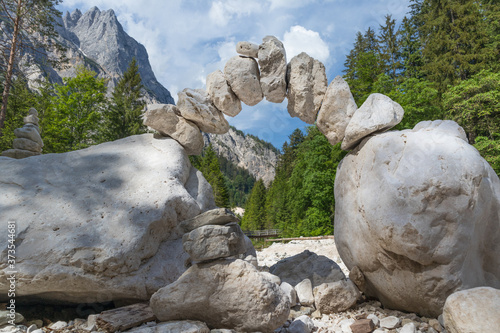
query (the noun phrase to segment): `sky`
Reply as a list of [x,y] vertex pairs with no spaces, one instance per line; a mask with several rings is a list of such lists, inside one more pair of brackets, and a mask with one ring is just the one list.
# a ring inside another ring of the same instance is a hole
[[[57,8],[64,13],[77,8],[84,12],[95,6],[102,10],[113,9],[123,27],[128,34],[146,47],[151,65],[158,81],[166,87],[177,101],[177,93],[185,88],[205,88],[206,76],[216,70],[223,70],[227,60],[236,55],[235,46],[238,41],[247,41],[260,44],[265,36],[273,35],[284,43],[288,61],[295,55],[304,52],[324,63],[329,84],[338,75],[342,75],[346,55],[352,49],[356,33],[371,27],[377,31],[379,26],[385,22],[385,15],[390,14],[399,23],[408,11],[409,0],[142,0],[65,0]],[[257,136],[280,149],[294,129],[310,126],[297,118],[293,118],[286,112],[286,100],[279,105],[264,100],[255,106],[251,107],[244,105],[241,113],[235,117],[226,117],[230,124],[243,131]]]

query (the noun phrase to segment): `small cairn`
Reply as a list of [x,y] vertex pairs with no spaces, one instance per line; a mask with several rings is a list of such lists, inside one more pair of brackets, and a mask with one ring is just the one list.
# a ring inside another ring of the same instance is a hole
[[156,317],[161,321],[192,320],[200,321],[215,329],[233,329],[238,331],[251,332],[260,331],[265,332],[272,331],[282,325],[288,317],[290,309],[290,301],[280,287],[265,274],[260,272],[251,261],[255,254],[255,250],[239,226],[237,217],[228,209],[218,208],[206,212],[192,219],[181,222],[179,228],[185,233],[182,239],[184,249],[189,255],[193,265],[176,281],[158,290],[151,298],[150,305]]
[[25,125],[21,128],[15,129],[14,133],[16,137],[13,141],[13,149],[6,150],[2,154],[2,156],[18,159],[39,155],[42,153],[43,142],[39,132],[39,121],[37,109],[31,108],[30,109],[27,116],[23,118]]

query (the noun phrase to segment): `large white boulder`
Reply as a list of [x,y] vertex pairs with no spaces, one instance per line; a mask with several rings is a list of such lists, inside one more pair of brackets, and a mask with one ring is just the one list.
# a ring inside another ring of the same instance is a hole
[[[180,144],[171,138],[154,139],[152,134],[144,134],[94,146],[86,149],[60,154],[47,154],[20,160],[0,157],[0,221],[15,223],[16,235],[16,296],[33,300],[60,301],[80,303],[90,303],[114,300],[147,300],[158,289],[175,280],[185,271],[184,262],[188,257],[182,248],[181,233],[175,231],[178,223],[215,207],[212,190],[200,172],[191,166],[187,154]],[[9,268],[7,258],[7,236],[0,239],[0,282],[1,300],[5,302],[9,286],[7,278]]]
[[151,298],[150,305],[157,318],[162,321],[177,320],[197,320],[205,322],[211,328],[219,328],[234,329],[240,332],[270,332],[279,327],[287,320],[290,309],[289,299],[275,282],[271,281],[263,275],[251,264],[239,259],[233,260],[220,259],[209,263],[196,264],[191,267],[175,282],[157,291]]
[[394,131],[376,135],[361,142],[357,148],[343,159],[337,170],[335,185],[335,224],[336,244],[342,259],[349,269],[358,266],[365,278],[367,295],[378,297],[386,307],[437,317],[441,312],[446,298],[455,291],[480,286],[500,287],[500,180],[491,167],[480,155],[478,151],[464,140],[463,130],[452,121],[436,121],[418,124],[414,130]]
[[450,295],[446,300],[443,312],[444,323],[446,330],[450,333],[471,333],[496,332],[500,330],[500,290],[488,287],[479,287],[471,289],[459,291]]

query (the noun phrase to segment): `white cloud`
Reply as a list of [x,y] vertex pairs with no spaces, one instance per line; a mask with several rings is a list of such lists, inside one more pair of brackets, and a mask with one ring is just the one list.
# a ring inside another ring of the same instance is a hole
[[272,10],[282,8],[298,8],[303,7],[310,4],[311,3],[316,1],[314,0],[270,0],[271,4],[270,9]]
[[230,20],[235,17],[240,18],[244,16],[248,16],[262,11],[262,3],[258,1],[252,0],[226,0],[224,1],[217,1],[213,2],[209,11],[209,17],[212,22],[218,26],[226,26]]
[[322,39],[318,32],[309,30],[299,25],[291,27],[289,31],[285,32],[283,42],[289,59],[302,52],[305,52],[314,58],[324,63],[328,60],[330,53],[327,43]]

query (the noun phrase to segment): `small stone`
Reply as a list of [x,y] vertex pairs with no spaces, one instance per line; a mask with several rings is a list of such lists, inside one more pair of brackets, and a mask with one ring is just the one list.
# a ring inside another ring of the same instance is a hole
[[231,223],[224,226],[208,225],[200,227],[184,235],[182,239],[184,249],[189,255],[192,260],[197,261],[203,261],[234,256],[246,252],[246,245],[244,239],[244,235],[240,227],[237,223]]
[[259,45],[249,42],[245,41],[241,41],[237,43],[236,48],[236,52],[244,56],[256,58],[258,57]]
[[401,320],[398,318],[394,316],[387,316],[389,317],[382,318],[380,321],[380,326],[381,328],[394,329],[400,326]]
[[42,154],[38,152],[34,152],[22,149],[10,149],[5,151],[0,155],[7,157],[13,158],[16,159],[21,159],[34,156],[40,155]]
[[342,280],[332,283],[326,283],[314,288],[314,298],[317,309],[321,311],[321,313],[328,314],[344,311],[354,306],[361,295],[358,289],[352,281],[348,280]]
[[68,326],[68,323],[64,321],[58,321],[56,322],[51,324],[47,327],[50,328],[52,330],[57,330],[62,329]]
[[32,114],[28,114],[28,116],[24,117],[23,120],[25,124],[33,124],[37,126],[39,125],[39,119],[36,115]]
[[318,310],[315,310],[311,315],[312,318],[315,319],[319,319],[323,317],[325,315],[321,314],[322,313]]
[[238,98],[234,93],[228,83],[223,73],[219,69],[207,76],[206,84],[208,93],[215,107],[223,113],[229,116],[233,117],[239,114],[242,109],[241,102]]
[[236,331],[229,329],[213,329],[209,332],[212,333],[237,333]]
[[375,326],[375,327],[379,326],[379,318],[374,314],[368,314],[367,319],[371,319]]
[[295,289],[297,293],[297,298],[301,305],[306,305],[306,306],[315,304],[314,303],[314,299],[312,285],[310,280],[309,279],[305,279],[299,283],[295,286]]
[[400,332],[401,333],[416,333],[417,329],[416,330],[416,325],[412,322],[404,325],[403,326]]
[[239,99],[240,100],[247,105],[253,106],[259,103],[263,98],[262,90],[260,84],[260,73],[256,59],[237,56],[231,58],[226,64],[224,70],[224,74],[232,90]]
[[7,323],[13,319],[16,324],[23,322],[25,320],[23,316],[19,313],[15,313],[14,318],[11,317],[10,311],[5,310],[1,310],[0,313],[0,326],[7,324]]
[[[430,319],[429,321],[429,325],[437,331],[440,332],[444,331],[443,330],[443,328],[437,319]],[[500,313],[499,314],[500,316]]]
[[442,314],[437,317],[439,318],[437,318],[441,326],[443,327],[445,326],[444,323],[444,318]]
[[29,326],[26,333],[31,333],[37,330],[38,330],[38,329],[37,325],[33,324],[30,326]]
[[295,319],[290,325],[288,329],[288,333],[311,333],[315,326],[312,320],[308,316],[304,315]]
[[93,331],[97,329],[97,319],[99,315],[95,314],[91,314],[93,315],[89,315],[87,319],[87,323],[84,329],[88,331]]
[[371,319],[361,319],[356,321],[350,326],[352,333],[370,333],[375,329],[375,325]]
[[350,271],[349,274],[349,278],[358,288],[361,292],[365,292],[366,284],[364,276],[358,266],[354,266]]
[[239,222],[239,220],[236,216],[230,209],[226,208],[217,208],[205,212],[190,219],[183,221],[179,224],[180,228],[185,232],[189,232],[193,230],[202,226],[209,225],[224,225],[233,222]]
[[352,333],[352,331],[350,327],[353,323],[354,325],[355,320],[351,318],[352,319],[344,319],[341,321],[340,321],[338,325],[341,327],[342,331],[342,332],[347,333]]
[[206,324],[200,321],[188,320],[181,321],[172,321],[168,322],[160,323],[154,326],[148,326],[144,325],[126,331],[132,333],[147,333],[170,332],[195,333],[210,333],[210,329],[208,328]]
[[373,333],[385,333],[389,332],[385,329],[379,328],[375,330],[374,329]]
[[177,107],[180,111],[180,115],[187,120],[191,121],[199,127],[201,131],[208,133],[221,134],[227,133],[229,130],[229,125],[223,114],[215,107],[206,91],[202,89],[191,89],[187,88],[178,93],[178,98]]
[[38,329],[43,327],[43,321],[38,319],[36,320],[34,320],[28,321],[27,325],[29,326],[34,325],[36,325]]
[[280,287],[287,296],[289,297],[290,301],[290,306],[292,307],[296,305],[297,303],[297,294],[294,287],[290,285],[290,284],[286,282],[282,282],[280,285]]

